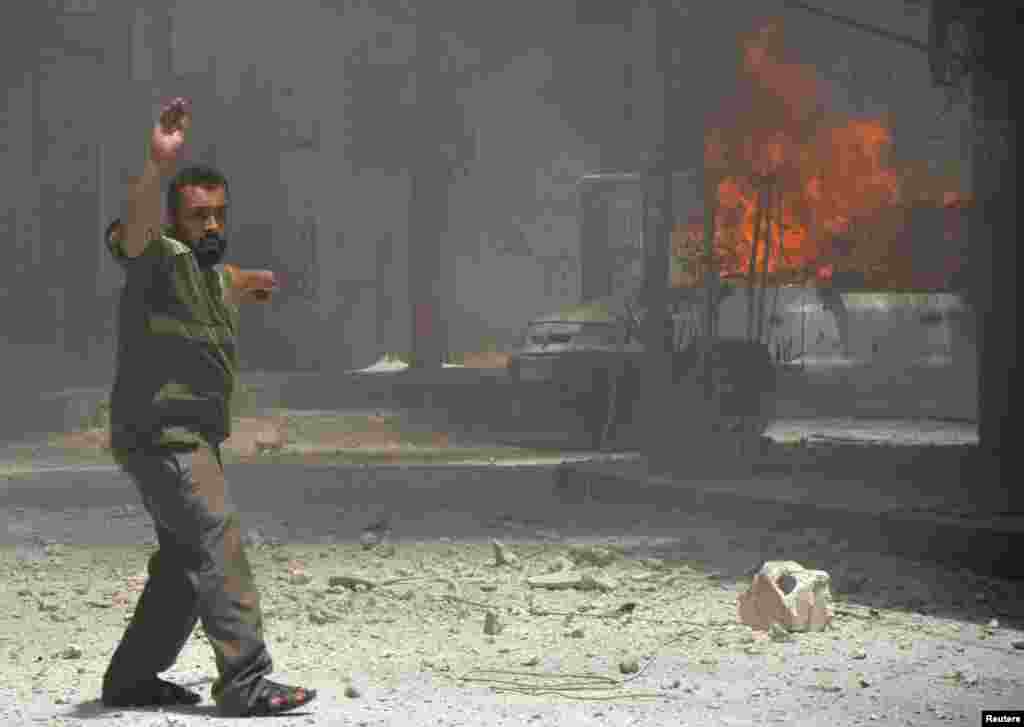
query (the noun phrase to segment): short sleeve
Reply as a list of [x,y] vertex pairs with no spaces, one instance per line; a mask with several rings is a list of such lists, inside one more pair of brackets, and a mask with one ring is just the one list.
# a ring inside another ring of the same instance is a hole
[[[104,242],[113,259],[126,271],[133,268],[139,267],[141,263],[151,263],[156,257],[160,257],[160,246],[152,244],[160,237],[153,237],[147,242],[147,246],[143,253],[133,258],[124,253],[119,235],[123,225],[119,219],[115,219],[108,226],[105,232],[105,238]],[[149,264],[141,266],[147,268]]]

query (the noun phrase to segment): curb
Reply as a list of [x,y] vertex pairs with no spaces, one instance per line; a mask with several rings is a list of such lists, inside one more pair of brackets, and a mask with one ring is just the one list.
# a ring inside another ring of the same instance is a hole
[[[777,498],[766,492],[748,494],[734,491],[710,490],[695,483],[654,476],[639,477],[604,471],[590,465],[572,467],[570,479],[574,489],[595,501],[611,504],[648,503],[681,508],[691,513],[704,513],[745,526],[794,531],[810,528],[829,531],[834,541],[846,541],[850,548],[896,555],[914,560],[935,562],[948,567],[965,568],[981,574],[1014,579],[1024,578],[1024,561],[1013,548],[1024,534],[1024,517],[976,516],[962,518],[906,509],[872,510]],[[751,480],[752,487],[764,484]]]

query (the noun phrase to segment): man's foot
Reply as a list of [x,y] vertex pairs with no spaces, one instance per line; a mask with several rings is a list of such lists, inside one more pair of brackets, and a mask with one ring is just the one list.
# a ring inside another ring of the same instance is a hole
[[201,695],[171,682],[154,677],[150,680],[144,681],[116,691],[104,688],[102,696],[102,703],[109,707],[134,707],[195,705],[201,701]]
[[249,706],[240,710],[221,710],[221,716],[244,717],[269,716],[280,714],[307,705],[316,698],[317,694],[316,690],[283,685],[264,678],[257,687],[257,695],[253,703]]

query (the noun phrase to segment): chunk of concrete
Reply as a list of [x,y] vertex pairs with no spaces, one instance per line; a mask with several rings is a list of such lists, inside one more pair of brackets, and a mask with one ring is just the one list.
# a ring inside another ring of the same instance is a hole
[[756,630],[768,631],[772,624],[778,624],[790,631],[823,631],[834,617],[829,574],[824,571],[806,569],[799,563],[792,561],[769,561],[754,575],[752,585],[738,598],[738,617],[741,622]]
[[584,575],[576,572],[559,572],[534,576],[526,579],[526,583],[529,587],[536,588],[544,588],[552,590],[564,590],[578,588],[585,583]]

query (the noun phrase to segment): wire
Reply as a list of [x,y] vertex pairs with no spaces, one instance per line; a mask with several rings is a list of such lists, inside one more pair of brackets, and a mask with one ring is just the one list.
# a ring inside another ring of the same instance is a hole
[[792,8],[800,9],[812,14],[829,19],[852,28],[908,46],[927,53],[943,53],[949,55],[969,66],[969,59],[961,53],[938,47],[912,37],[887,30],[883,28],[842,16],[797,0],[782,0],[783,4]]

